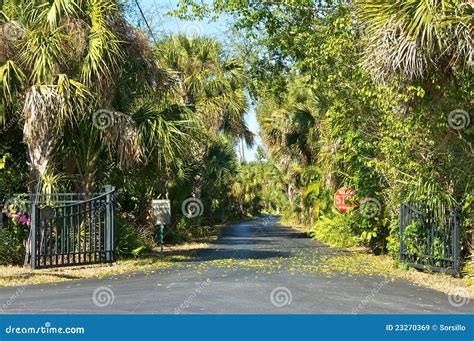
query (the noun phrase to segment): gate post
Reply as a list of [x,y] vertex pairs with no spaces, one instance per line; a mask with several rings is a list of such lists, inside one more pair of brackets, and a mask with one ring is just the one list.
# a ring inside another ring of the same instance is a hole
[[4,206],[4,202],[2,202],[4,201],[0,202],[0,234],[1,234],[3,227],[4,214],[3,212]]
[[36,269],[37,265],[37,249],[36,251],[37,243],[37,233],[39,225],[39,212],[38,205],[36,204],[32,204],[31,207],[31,218],[30,241],[30,245],[31,265],[32,269]]
[[403,255],[405,251],[404,246],[403,237],[405,225],[404,221],[405,217],[405,205],[402,203],[400,206],[400,218],[399,225],[400,223],[399,232],[399,244],[400,242],[399,251],[399,258],[402,263],[404,260],[404,259]]
[[113,255],[114,251],[114,230],[113,232],[114,226],[114,209],[113,204],[114,198],[112,198],[112,194],[114,190],[113,186],[107,185],[105,186],[106,198],[106,223],[105,230],[106,228],[105,235],[105,247],[106,261],[111,263],[114,259]]
[[458,206],[454,208],[453,216],[454,214],[453,225],[453,256],[454,260],[453,265],[454,271],[456,275],[460,275],[460,224],[461,216],[460,207]]
[[111,199],[110,209],[111,211],[111,222],[110,220],[111,226],[111,261],[115,261],[115,249],[116,245],[115,226],[115,212],[116,192],[115,187],[111,186],[111,194],[112,192]]

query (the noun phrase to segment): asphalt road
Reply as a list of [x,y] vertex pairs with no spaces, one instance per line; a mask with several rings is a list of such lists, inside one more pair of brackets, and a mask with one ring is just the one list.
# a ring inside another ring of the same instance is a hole
[[[474,312],[473,300],[458,307],[451,305],[446,294],[422,287],[400,279],[389,279],[377,273],[360,275],[341,271],[331,271],[331,261],[341,256],[342,252],[310,239],[298,231],[276,225],[278,218],[263,216],[259,219],[229,226],[218,240],[195,258],[165,269],[114,276],[110,278],[72,281],[63,283],[31,286],[23,288],[0,288],[0,307],[6,303],[5,313],[159,313],[172,314],[207,313],[211,314],[230,313],[341,313],[346,314],[399,313],[403,314],[434,313],[454,314]],[[305,269],[321,268],[325,271],[305,271]]]

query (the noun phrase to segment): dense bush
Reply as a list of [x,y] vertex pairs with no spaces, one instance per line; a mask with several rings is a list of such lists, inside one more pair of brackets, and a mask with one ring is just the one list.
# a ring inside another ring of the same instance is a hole
[[145,227],[138,227],[127,219],[121,218],[116,218],[116,252],[119,257],[124,257],[124,258],[133,256],[136,257],[145,254],[151,250],[154,244],[153,231]]
[[17,223],[11,223],[3,227],[0,231],[0,265],[22,265],[24,261],[25,255],[25,250],[24,245],[25,239],[27,235],[27,230],[24,225]]

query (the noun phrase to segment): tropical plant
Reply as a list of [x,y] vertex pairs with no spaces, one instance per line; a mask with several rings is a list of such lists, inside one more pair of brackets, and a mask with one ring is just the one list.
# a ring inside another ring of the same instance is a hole
[[[399,239],[397,226],[400,203],[406,201],[422,201],[435,206],[449,208],[462,204],[472,191],[473,153],[473,129],[469,123],[472,116],[472,4],[468,1],[407,1],[363,0],[350,3],[309,1],[251,2],[215,1],[203,4],[192,0],[183,1],[175,15],[188,18],[218,15],[222,13],[232,14],[238,30],[246,37],[245,46],[258,46],[258,52],[246,57],[252,81],[252,97],[256,100],[263,141],[269,151],[268,160],[278,165],[287,188],[288,205],[287,216],[312,225],[315,237],[338,244],[363,244],[379,251],[389,250],[394,254]],[[332,195],[342,185],[357,190],[356,201],[365,202],[366,198],[377,199],[380,204],[376,217],[357,208],[343,216],[331,209]],[[472,213],[469,208],[462,216],[471,222]],[[236,186],[237,192],[243,193],[243,186]]]
[[[103,93],[117,70],[121,56],[119,37],[116,27],[121,21],[119,7],[115,1],[58,1],[51,3],[47,1],[7,1],[2,4],[3,30],[2,38],[7,44],[0,68],[3,97],[7,112],[11,113],[16,108],[23,118],[23,138],[28,148],[30,167],[42,177],[51,165],[52,153],[58,136],[61,136],[65,124],[87,114],[90,104],[93,99],[92,92]],[[17,35],[13,35],[14,25],[19,30]]]
[[245,138],[247,143],[251,145],[253,141],[253,135],[248,129],[244,120],[244,115],[248,109],[248,105],[245,90],[247,83],[247,77],[243,63],[238,59],[226,56],[220,44],[214,39],[203,37],[190,37],[178,35],[163,39],[155,48],[155,55],[162,66],[169,68],[178,73],[179,85],[177,95],[182,104],[194,106],[199,117],[208,131],[215,133],[222,130],[232,136]]
[[363,25],[363,38],[364,54],[363,63],[368,68],[380,79],[385,79],[389,76],[395,74],[402,75],[406,81],[427,76],[430,72],[439,71],[451,73],[456,69],[466,70],[472,66],[474,51],[472,40],[473,24],[472,17],[474,10],[471,1],[413,1],[363,0],[356,2],[357,18]]

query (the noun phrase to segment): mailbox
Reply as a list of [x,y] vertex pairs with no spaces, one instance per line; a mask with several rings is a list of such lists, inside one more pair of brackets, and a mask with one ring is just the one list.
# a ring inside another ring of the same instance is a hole
[[171,224],[171,209],[170,200],[152,200],[152,220],[154,225],[167,225]]

